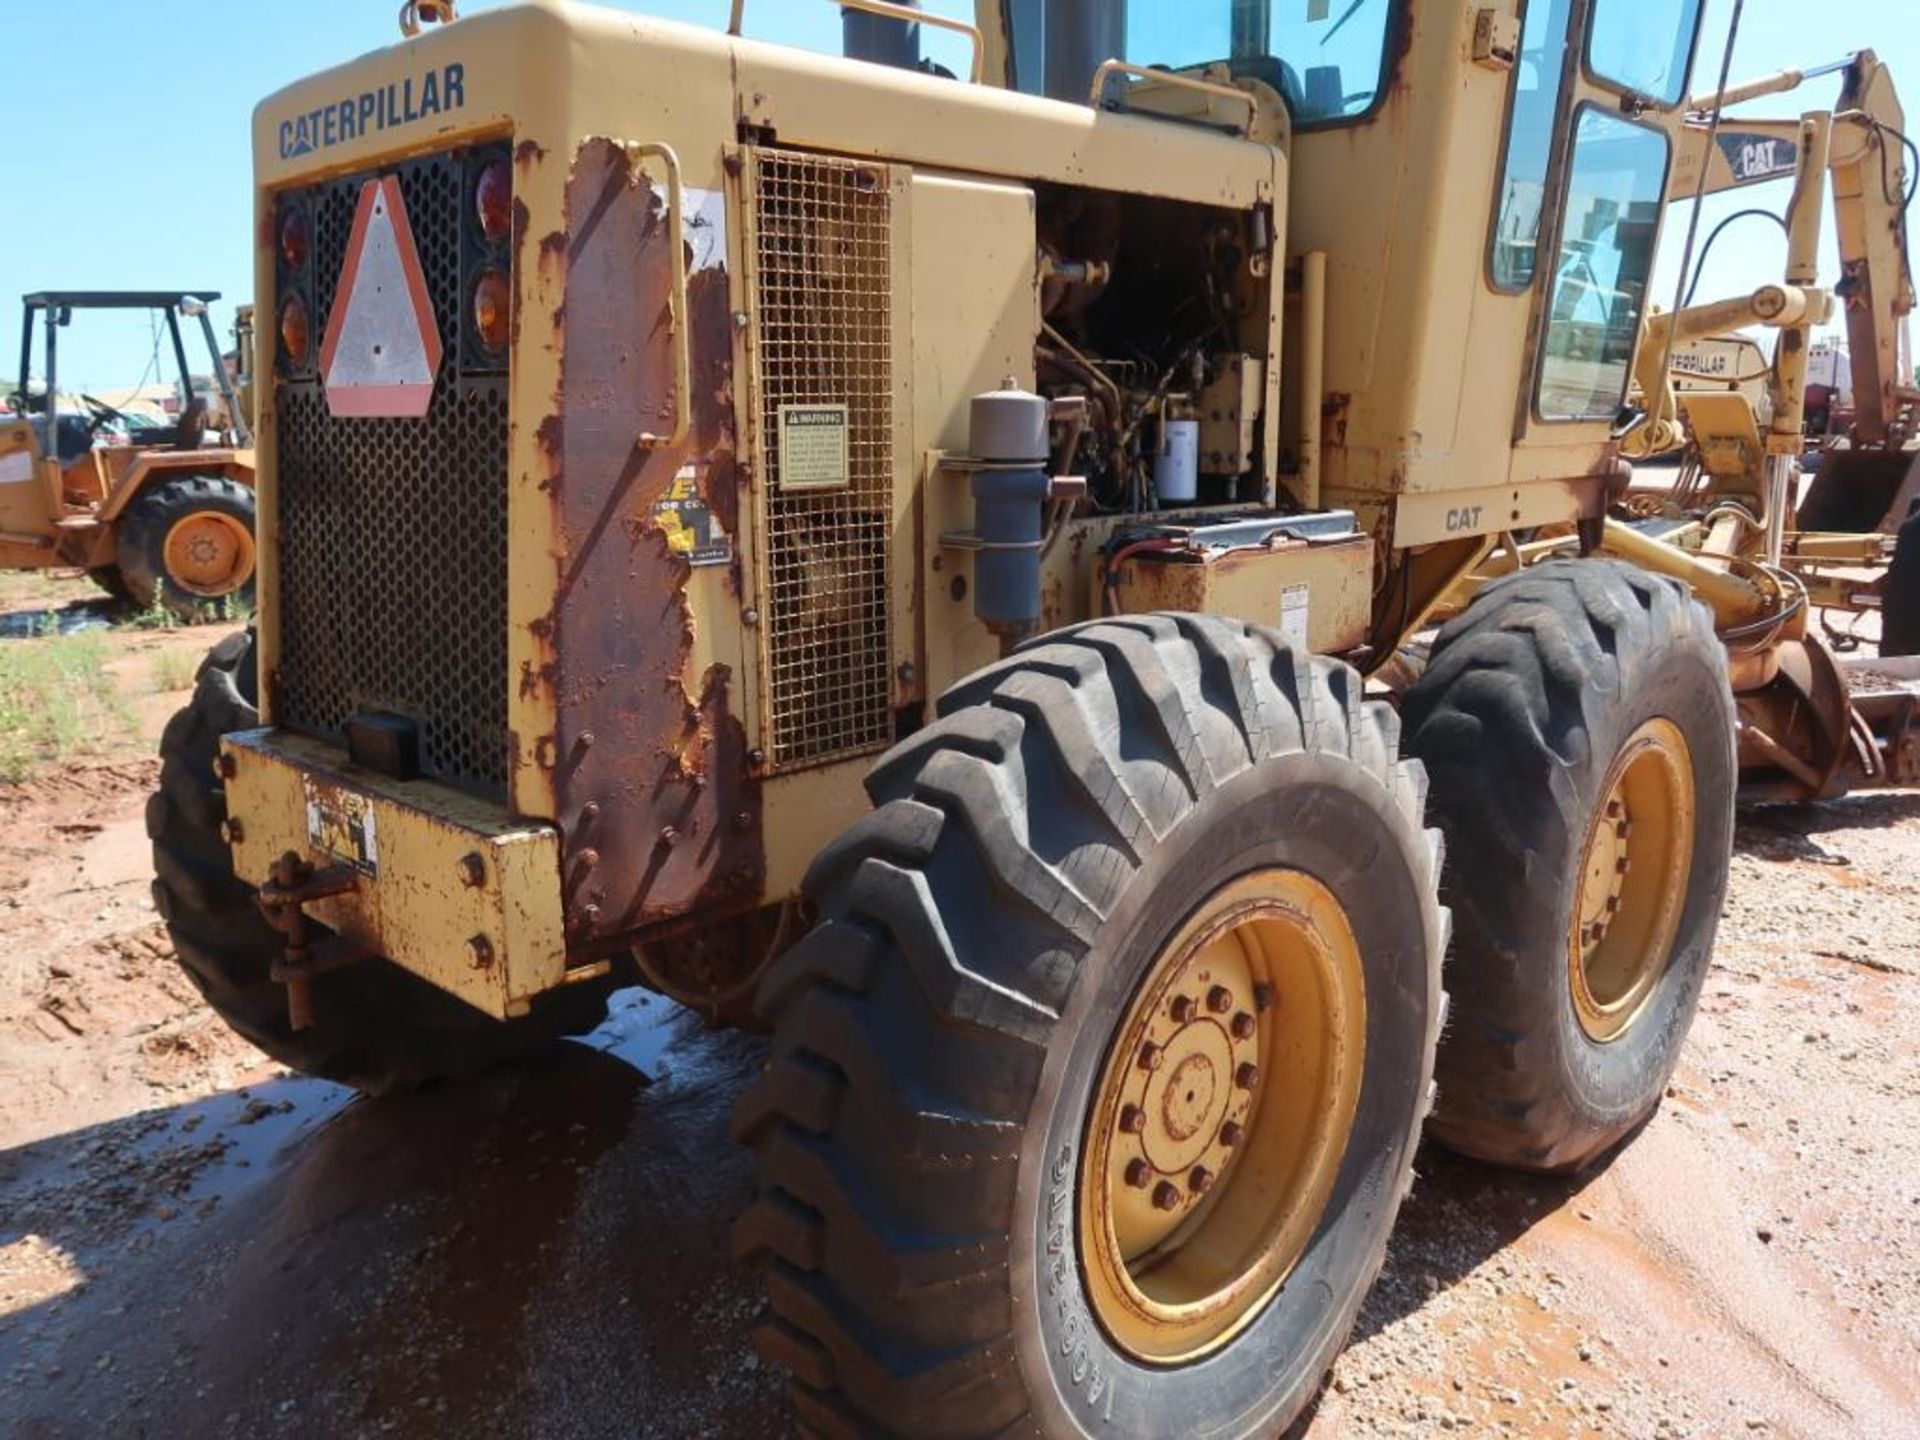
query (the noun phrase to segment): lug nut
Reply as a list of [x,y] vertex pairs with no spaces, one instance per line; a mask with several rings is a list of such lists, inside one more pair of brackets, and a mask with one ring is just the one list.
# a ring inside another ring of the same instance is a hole
[[671,847],[677,844],[680,838],[679,832],[672,824],[662,828],[659,834],[659,840],[662,845]]
[[1237,1067],[1235,1074],[1235,1083],[1239,1088],[1251,1091],[1259,1082],[1259,1070],[1257,1065],[1251,1062],[1244,1062]]
[[1276,997],[1274,988],[1270,983],[1262,981],[1255,984],[1253,993],[1256,1009],[1263,1013],[1274,1004]]
[[1605,910],[1609,917],[1617,915],[1621,907],[1621,898],[1617,895],[1609,895],[1605,902]]
[[470,960],[475,968],[484,969],[491,967],[495,958],[494,946],[486,935],[474,935],[467,943]]
[[1147,1161],[1141,1158],[1135,1158],[1128,1162],[1124,1174],[1125,1181],[1128,1186],[1135,1189],[1145,1189],[1152,1177],[1152,1168]]
[[1235,1014],[1230,1024],[1231,1033],[1235,1039],[1243,1041],[1252,1039],[1256,1033],[1257,1023],[1252,1015],[1244,1011]]
[[1156,1208],[1163,1211],[1171,1211],[1177,1208],[1181,1201],[1181,1191],[1171,1182],[1162,1180],[1155,1188],[1153,1195],[1153,1203]]
[[1617,820],[1624,816],[1624,806],[1622,801],[1616,798],[1608,800],[1605,810],[1606,818]]
[[1219,1132],[1219,1143],[1226,1148],[1233,1148],[1238,1146],[1244,1138],[1244,1127],[1237,1121],[1227,1121],[1222,1126]]
[[470,888],[477,888],[484,884],[486,877],[486,868],[484,858],[476,852],[463,856],[456,866],[462,884]]
[[1224,986],[1216,985],[1210,988],[1207,997],[1207,1007],[1213,1014],[1225,1014],[1233,1005],[1232,993]]
[[1617,874],[1624,877],[1630,872],[1630,860],[1627,856],[1622,856],[1617,859],[1615,869]]
[[1128,1104],[1122,1107],[1118,1122],[1119,1128],[1123,1133],[1137,1135],[1143,1133],[1145,1128],[1145,1114],[1138,1105]]
[[1150,1072],[1159,1069],[1164,1059],[1164,1051],[1158,1044],[1149,1041],[1143,1043],[1138,1054],[1138,1064],[1141,1068]]
[[237,763],[230,754],[220,753],[214,761],[214,772],[217,777],[226,780],[232,780],[237,773]]
[[1189,1189],[1196,1195],[1205,1194],[1214,1184],[1214,1176],[1205,1166],[1197,1165],[1191,1169],[1188,1178]]
[[586,848],[579,853],[578,864],[582,870],[591,870],[597,866],[600,858],[596,849]]
[[219,832],[222,838],[228,845],[236,845],[242,843],[244,836],[244,827],[238,818],[230,817],[220,823]]
[[1194,1007],[1190,997],[1183,995],[1174,996],[1169,1007],[1169,1013],[1175,1022],[1183,1025],[1189,1023],[1193,1017]]

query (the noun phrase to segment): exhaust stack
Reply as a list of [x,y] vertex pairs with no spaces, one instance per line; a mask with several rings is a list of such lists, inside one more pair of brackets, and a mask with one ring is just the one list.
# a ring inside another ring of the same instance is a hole
[[[920,27],[916,24],[843,7],[843,53],[847,58],[909,69],[921,69]],[[894,0],[905,8],[922,9],[921,0]]]

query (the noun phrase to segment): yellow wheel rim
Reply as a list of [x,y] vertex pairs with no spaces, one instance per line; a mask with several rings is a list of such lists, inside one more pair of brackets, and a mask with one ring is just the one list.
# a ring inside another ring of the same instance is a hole
[[198,511],[177,520],[165,535],[164,550],[168,581],[188,593],[205,598],[215,598],[239,591],[253,575],[255,564],[254,538],[247,524],[236,518],[217,511]]
[[1691,758],[1685,738],[1671,720],[1655,719],[1637,729],[1611,765],[1584,849],[1568,954],[1572,998],[1581,1027],[1596,1043],[1621,1037],[1642,1014],[1668,962],[1686,896],[1694,840],[1696,811]]
[[1142,982],[1106,1062],[1089,1116],[1077,1216],[1091,1307],[1113,1341],[1141,1361],[1170,1364],[1194,1360],[1228,1343],[1273,1297],[1304,1252],[1327,1203],[1347,1149],[1365,1064],[1366,995],[1360,953],[1346,914],[1330,890],[1302,872],[1271,868],[1243,877],[1208,898],[1167,944]]

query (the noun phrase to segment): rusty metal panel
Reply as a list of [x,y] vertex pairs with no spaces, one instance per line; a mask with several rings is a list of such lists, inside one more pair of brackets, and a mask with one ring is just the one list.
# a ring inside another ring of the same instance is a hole
[[1205,552],[1184,550],[1167,557],[1144,552],[1120,563],[1114,592],[1122,613],[1166,611],[1221,614],[1280,630],[1297,648],[1318,653],[1342,653],[1365,643],[1371,618],[1373,541],[1357,534],[1342,540],[1278,542],[1264,547]]
[[389,780],[344,764],[335,746],[281,730],[254,730],[225,736],[221,751],[233,768],[226,787],[236,873],[251,884],[265,883],[276,859],[289,852],[323,866],[345,862],[359,872],[352,892],[310,904],[312,917],[371,953],[383,956],[498,1019],[522,1012],[530,999],[564,981],[565,963],[558,883],[558,838],[551,827],[514,822],[493,804],[435,782]]
[[550,498],[558,568],[552,614],[535,628],[548,645],[543,674],[523,682],[552,684],[556,732],[537,754],[553,770],[569,940],[577,951],[698,910],[710,916],[758,902],[763,884],[760,784],[738,712],[740,675],[721,657],[739,634],[738,503],[729,289],[724,206],[717,192],[687,190],[684,230],[690,251],[686,312],[692,343],[692,416],[683,443],[643,446],[640,435],[671,433],[677,418],[667,192],[618,141],[595,138],[576,150],[567,183],[565,229],[543,247],[566,258],[559,407],[540,427],[544,487]]
[[[883,749],[892,739],[892,546],[895,500],[894,178],[888,166],[759,147],[751,151],[753,339],[756,430],[760,468],[757,563],[768,759],[776,771]],[[838,412],[845,423],[841,455],[800,454],[798,420]]]

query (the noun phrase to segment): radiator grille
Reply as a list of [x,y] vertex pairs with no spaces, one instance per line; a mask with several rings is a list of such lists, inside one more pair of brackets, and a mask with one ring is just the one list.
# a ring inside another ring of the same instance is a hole
[[461,365],[461,318],[469,271],[486,260],[465,200],[479,167],[505,150],[489,147],[430,157],[384,171],[346,177],[283,198],[281,208],[306,207],[312,238],[311,261],[300,273],[281,273],[282,288],[306,293],[317,332],[331,310],[361,187],[373,173],[398,175],[447,356],[426,419],[336,419],[311,371],[291,370],[278,384],[279,659],[275,716],[291,729],[338,741],[356,710],[379,710],[410,716],[420,725],[424,773],[481,794],[504,795],[507,778],[507,574],[508,410],[505,374]]
[[[893,500],[892,191],[884,167],[765,149],[755,154],[755,335],[762,465],[760,555],[770,760],[777,768],[817,763],[883,747],[892,740],[889,579]],[[850,484],[835,491],[782,489],[779,413],[794,404],[847,406]]]

